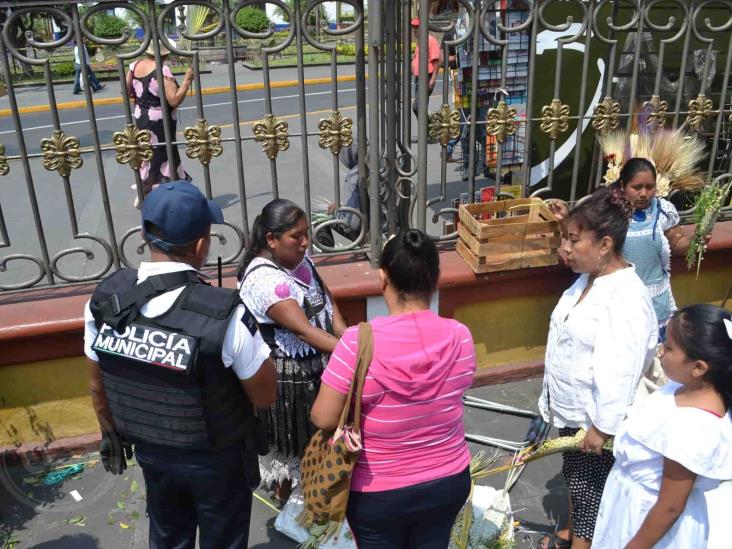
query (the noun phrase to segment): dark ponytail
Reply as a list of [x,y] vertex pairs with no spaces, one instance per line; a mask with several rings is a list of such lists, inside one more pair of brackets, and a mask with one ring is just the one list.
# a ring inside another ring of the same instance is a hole
[[621,254],[628,229],[632,209],[618,188],[600,187],[571,211],[568,217],[568,222],[576,222],[579,229],[592,232],[597,240],[607,236],[613,239],[615,253]]
[[250,241],[242,260],[237,275],[238,280],[242,280],[251,261],[267,251],[267,234],[271,233],[278,236],[291,229],[305,216],[305,212],[292,201],[285,199],[275,199],[265,205],[260,214],[256,216],[250,232]]
[[732,409],[732,339],[724,321],[732,322],[730,312],[717,306],[709,304],[696,304],[684,308],[676,312],[669,322],[669,327],[672,333],[672,337],[690,360],[700,360],[706,362],[710,367],[704,379],[711,383],[722,397],[727,410]]
[[387,242],[381,256],[379,266],[384,270],[390,281],[400,294],[429,299],[430,295],[436,290],[439,277],[439,254],[433,241],[423,232],[415,229],[411,229],[397,235]]

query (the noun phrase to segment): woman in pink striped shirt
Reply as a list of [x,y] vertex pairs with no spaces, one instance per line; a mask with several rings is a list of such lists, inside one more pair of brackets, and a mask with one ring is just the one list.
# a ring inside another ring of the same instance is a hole
[[[462,396],[471,385],[475,369],[475,359],[472,337],[468,329],[456,320],[443,318],[430,310],[430,302],[439,277],[439,255],[433,242],[422,231],[410,230],[388,242],[381,257],[379,273],[389,316],[372,319],[374,352],[363,391],[362,420],[363,451],[353,474],[347,516],[360,548],[404,548],[411,547],[443,549],[448,546],[450,530],[457,514],[469,495],[469,452],[464,436]],[[331,429],[336,427],[353,375],[358,345],[358,329],[354,327],[346,330],[335,349],[323,374],[320,391],[311,413],[312,422],[320,428]]]

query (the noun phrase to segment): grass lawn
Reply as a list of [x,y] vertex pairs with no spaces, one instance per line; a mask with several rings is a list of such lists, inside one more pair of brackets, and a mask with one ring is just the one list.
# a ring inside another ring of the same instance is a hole
[[[310,65],[319,65],[331,63],[331,54],[326,52],[318,52],[316,53],[303,53],[303,63],[305,66]],[[270,57],[269,62],[270,67],[297,66],[297,56],[292,55],[277,57]],[[337,57],[338,64],[342,64],[355,63],[355,56],[343,55],[339,54]],[[256,58],[251,60],[246,61],[246,65],[259,68],[263,66],[261,58]]]

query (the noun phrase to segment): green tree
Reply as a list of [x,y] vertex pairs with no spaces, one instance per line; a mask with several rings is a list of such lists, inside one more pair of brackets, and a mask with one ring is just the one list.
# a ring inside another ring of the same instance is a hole
[[245,31],[259,33],[266,31],[269,27],[271,23],[264,10],[251,6],[247,6],[236,13],[236,23]]
[[103,38],[116,38],[122,35],[125,28],[127,28],[127,23],[121,18],[116,16],[103,13],[94,15],[93,30],[93,35]]

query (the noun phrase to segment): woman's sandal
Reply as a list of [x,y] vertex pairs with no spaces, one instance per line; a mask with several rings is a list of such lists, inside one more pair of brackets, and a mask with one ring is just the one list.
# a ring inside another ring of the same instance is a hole
[[555,533],[549,534],[540,539],[538,547],[546,549],[571,549],[571,541],[560,537]]

